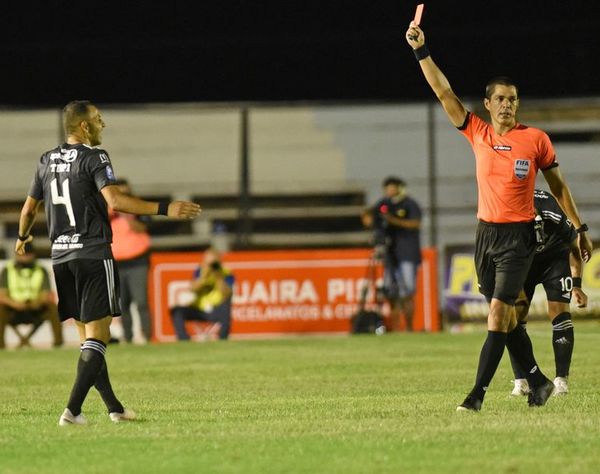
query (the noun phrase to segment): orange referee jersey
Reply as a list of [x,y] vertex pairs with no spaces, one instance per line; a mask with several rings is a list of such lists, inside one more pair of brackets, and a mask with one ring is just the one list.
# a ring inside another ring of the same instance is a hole
[[527,222],[534,220],[534,201],[533,196],[537,171],[557,166],[555,152],[547,134],[538,129],[519,124],[503,136],[497,135],[492,126],[473,113],[469,112],[464,125],[458,129],[469,141],[475,154],[478,189],[478,219],[492,223],[504,223]]

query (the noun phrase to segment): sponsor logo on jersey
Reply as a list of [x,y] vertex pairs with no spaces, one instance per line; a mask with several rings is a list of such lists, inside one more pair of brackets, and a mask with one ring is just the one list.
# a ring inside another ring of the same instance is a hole
[[72,162],[77,158],[78,152],[76,149],[71,149],[67,150],[65,149],[61,149],[61,153],[60,159],[68,163]]
[[106,169],[106,174],[107,178],[111,181],[115,181],[116,179],[113,170],[111,166],[108,166],[104,169]]
[[516,159],[514,165],[514,172],[516,177],[520,180],[524,180],[528,176],[530,167],[530,160],[520,159]]
[[511,151],[512,149],[512,147],[508,145],[494,145],[493,148],[494,150],[503,151]]
[[83,248],[83,243],[78,243],[81,236],[79,233],[71,235],[61,235],[55,239],[52,245],[52,250],[62,250],[79,249]]

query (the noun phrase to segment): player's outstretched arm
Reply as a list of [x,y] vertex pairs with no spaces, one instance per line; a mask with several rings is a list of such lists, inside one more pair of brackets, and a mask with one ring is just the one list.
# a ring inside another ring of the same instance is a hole
[[201,212],[201,208],[198,204],[187,201],[174,201],[167,203],[162,203],[147,201],[122,193],[117,185],[111,185],[103,187],[101,192],[109,207],[117,211],[139,215],[155,215],[159,214],[166,215],[173,218],[188,219],[192,219],[198,216]]
[[420,27],[413,22],[411,22],[406,33],[406,39],[408,43],[413,49],[419,61],[419,64],[428,83],[441,103],[452,124],[456,127],[460,127],[464,124],[467,114],[467,110],[452,90],[448,80],[432,59],[425,43],[425,36]]
[[33,236],[30,235],[31,228],[33,227],[37,213],[42,201],[37,200],[30,196],[28,196],[21,211],[19,223],[19,231],[18,229],[19,237],[15,245],[15,252],[20,255],[25,254],[25,245],[33,240]]
[[[579,229],[583,224],[570,190],[563,177],[559,167],[554,167],[547,170],[543,171],[544,176],[549,186],[552,193],[565,213],[576,229]],[[593,247],[592,241],[586,231],[579,233],[578,242],[582,257],[586,263],[591,257]]]

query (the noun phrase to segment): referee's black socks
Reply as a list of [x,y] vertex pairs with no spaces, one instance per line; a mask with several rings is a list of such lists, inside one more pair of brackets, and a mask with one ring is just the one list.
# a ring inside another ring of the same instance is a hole
[[531,341],[527,333],[521,324],[517,324],[515,328],[507,334],[506,345],[511,355],[522,369],[529,383],[530,387],[535,388],[540,386],[545,383],[546,378],[539,368],[535,359]]
[[552,322],[552,342],[555,356],[556,374],[557,377],[568,377],[574,345],[574,331],[570,313],[564,312],[555,317]]
[[106,344],[99,340],[88,337],[82,345],[77,368],[77,376],[71,392],[67,407],[75,417],[80,414],[82,405],[90,389],[95,383],[99,373],[105,361]]
[[[527,374],[523,368],[519,364],[512,352],[509,351],[510,360],[514,375],[514,379],[527,379]],[[524,321],[519,324],[525,332],[527,323],[528,322]]]
[[488,331],[487,337],[481,350],[475,385],[470,394],[471,397],[482,401],[493,377],[496,371],[503,354],[507,339],[507,334],[499,331]]

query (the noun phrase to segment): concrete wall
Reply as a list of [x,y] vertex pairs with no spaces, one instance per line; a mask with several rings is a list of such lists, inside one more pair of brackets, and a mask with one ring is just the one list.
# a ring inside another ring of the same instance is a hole
[[[425,209],[429,209],[427,111],[427,104],[394,105],[269,107],[251,107],[249,117],[252,190],[257,193],[278,192],[305,192],[364,188],[370,203],[380,194],[380,181],[389,174],[398,174],[408,182],[410,192]],[[153,105],[132,108],[102,107],[103,115],[107,123],[103,145],[109,150],[118,175],[129,177],[139,193],[169,193],[175,195],[235,193],[239,185],[240,111],[233,107],[213,107],[192,105]],[[435,145],[437,156],[440,244],[471,241],[475,226],[476,191],[474,161],[469,144],[448,122],[439,105],[434,105]],[[0,199],[21,199],[27,190],[37,159],[42,151],[55,146],[60,136],[59,111],[0,111],[1,166]],[[598,155],[600,151],[598,144],[571,144],[556,145],[560,163],[595,237],[600,238],[600,214],[595,205],[600,199]],[[558,129],[573,127],[574,123],[554,122],[540,126]],[[429,243],[429,221],[426,217],[423,243]],[[585,126],[599,126],[600,118]]]

